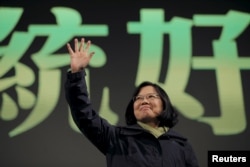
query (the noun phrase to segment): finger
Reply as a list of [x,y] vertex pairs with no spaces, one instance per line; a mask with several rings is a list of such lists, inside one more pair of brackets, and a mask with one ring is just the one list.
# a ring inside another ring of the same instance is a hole
[[85,51],[88,51],[91,45],[91,41],[88,41],[85,49],[87,50]]
[[80,47],[80,51],[83,51],[84,43],[85,39],[83,38],[82,37]]
[[78,39],[76,37],[74,40],[75,50],[75,52],[78,52]]
[[70,55],[72,55],[74,53],[69,43],[67,43],[67,48]]

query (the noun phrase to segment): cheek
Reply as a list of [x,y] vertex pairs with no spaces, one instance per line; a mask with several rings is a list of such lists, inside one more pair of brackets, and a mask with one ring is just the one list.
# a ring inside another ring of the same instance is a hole
[[137,108],[138,110],[139,105],[135,103],[134,102],[133,106],[134,112]]
[[136,112],[138,109],[138,104],[137,106],[134,102],[133,106],[134,114],[138,113]]
[[159,103],[155,104],[157,109],[159,112],[163,111],[163,105],[160,101]]
[[142,112],[139,111],[140,104],[139,106],[139,104],[135,104],[133,105],[134,115],[137,119],[138,118],[142,116]]

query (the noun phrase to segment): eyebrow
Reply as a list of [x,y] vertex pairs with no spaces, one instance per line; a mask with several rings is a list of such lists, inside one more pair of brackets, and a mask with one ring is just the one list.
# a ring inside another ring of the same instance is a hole
[[141,96],[150,95],[151,94],[160,96],[159,93],[149,93],[145,94],[139,94],[135,96]]

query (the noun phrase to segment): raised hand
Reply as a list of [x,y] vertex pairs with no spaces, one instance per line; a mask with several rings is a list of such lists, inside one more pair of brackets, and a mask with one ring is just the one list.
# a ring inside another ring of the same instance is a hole
[[87,41],[86,45],[85,43],[85,39],[83,38],[82,37],[79,47],[78,40],[79,39],[74,39],[74,52],[69,43],[67,43],[67,45],[68,51],[70,55],[70,60],[71,72],[74,73],[79,71],[84,68],[88,65],[90,60],[94,54],[94,52],[89,53],[89,49],[91,45],[91,41]]

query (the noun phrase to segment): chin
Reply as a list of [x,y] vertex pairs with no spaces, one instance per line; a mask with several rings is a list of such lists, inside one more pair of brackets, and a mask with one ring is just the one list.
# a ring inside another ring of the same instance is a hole
[[144,117],[137,120],[144,123],[150,122],[151,119],[152,121],[152,118],[150,117]]

